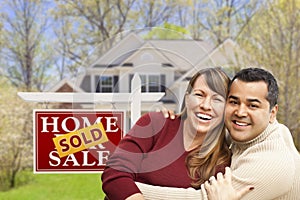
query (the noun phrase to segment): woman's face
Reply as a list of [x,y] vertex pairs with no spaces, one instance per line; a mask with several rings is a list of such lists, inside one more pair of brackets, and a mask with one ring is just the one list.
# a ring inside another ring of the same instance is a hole
[[196,80],[194,84],[193,88],[189,94],[186,94],[186,107],[187,115],[186,122],[189,127],[193,132],[202,133],[206,134],[209,130],[211,130],[217,126],[221,123],[223,123],[223,119],[226,99],[224,97],[210,89],[207,84],[203,75],[200,75]]

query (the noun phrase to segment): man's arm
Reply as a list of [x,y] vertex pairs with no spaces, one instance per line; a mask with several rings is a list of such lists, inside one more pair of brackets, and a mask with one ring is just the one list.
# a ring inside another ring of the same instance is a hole
[[[254,199],[258,200],[273,199],[281,196],[288,192],[292,186],[295,168],[293,157],[290,152],[283,139],[279,137],[263,143],[255,145],[252,147],[243,151],[240,155],[234,157],[232,164],[232,183],[235,190],[239,191],[250,185],[254,186],[256,188],[241,199]],[[162,187],[146,185],[145,184],[141,185],[139,183],[138,187],[144,195],[146,199],[150,199],[155,195],[161,199],[199,199],[203,199],[203,196],[200,191],[189,188],[190,189],[178,188]],[[277,128],[276,131],[280,131]]]
[[172,199],[173,200],[183,200],[181,199],[190,200],[207,200],[207,196],[203,196],[203,195],[200,190],[196,190],[193,188],[186,188],[188,189],[183,188],[167,187],[155,186],[142,183],[136,182],[136,184],[142,193],[145,199],[148,200],[158,199],[161,200],[168,200]]
[[287,129],[282,130],[276,122],[269,131],[268,138],[263,140],[262,142],[258,142],[245,149],[240,149],[241,147],[233,149],[233,153],[231,166],[232,174],[232,182],[235,189],[239,190],[246,185],[252,185],[256,188],[254,191],[246,195],[243,199],[255,199],[259,200],[270,199],[275,199],[287,193],[291,189],[295,173],[295,166],[293,156],[284,141],[281,135],[286,133],[282,133],[282,131],[290,131]]
[[193,188],[180,188],[166,187],[154,186],[146,184],[136,182],[136,184],[142,192],[145,199],[148,200],[158,199],[161,200],[170,200],[168,199],[177,200],[183,200],[181,199],[189,200],[208,200],[208,196],[210,200],[220,200],[225,199],[238,200],[245,195],[255,188],[252,186],[247,186],[242,189],[238,191],[234,189],[231,183],[232,176],[230,168],[226,166],[226,172],[224,177],[222,173],[217,173],[217,179],[218,180],[214,179],[209,182],[207,181],[201,185],[201,190],[196,190]]
[[137,193],[135,194],[134,194],[126,198],[125,200],[145,200],[145,199],[141,193]]
[[224,176],[222,173],[218,173],[216,178],[211,176],[210,180],[205,182],[204,185],[204,189],[202,183],[201,188],[202,190],[206,190],[208,195],[207,195],[210,200],[239,200],[255,188],[252,186],[247,186],[242,189],[238,191],[233,188],[232,183],[232,178],[231,171],[229,167],[226,167]]

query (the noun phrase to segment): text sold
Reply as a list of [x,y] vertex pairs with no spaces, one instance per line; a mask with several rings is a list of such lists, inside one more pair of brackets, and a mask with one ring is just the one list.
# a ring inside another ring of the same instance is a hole
[[94,146],[108,141],[108,139],[104,128],[101,122],[96,124],[80,129],[76,131],[53,138],[53,141],[60,157],[63,157],[89,148]]

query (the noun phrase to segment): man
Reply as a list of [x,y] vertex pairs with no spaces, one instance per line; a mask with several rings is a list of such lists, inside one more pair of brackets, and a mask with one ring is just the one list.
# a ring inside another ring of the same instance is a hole
[[229,93],[227,100],[225,112],[225,122],[232,139],[232,159],[231,168],[233,175],[233,184],[234,188],[239,190],[246,184],[250,184],[254,186],[255,190],[246,195],[244,199],[299,199],[300,193],[300,157],[292,141],[291,136],[285,126],[279,124],[276,120],[276,115],[278,108],[277,102],[278,96],[278,87],[275,78],[268,72],[262,69],[256,68],[250,68],[239,71],[231,82]]
[[[225,110],[225,122],[232,139],[232,161],[230,167],[232,171],[232,185],[235,190],[240,191],[250,185],[254,186],[254,190],[245,195],[242,199],[253,199],[257,200],[276,199],[284,199],[286,200],[299,199],[300,193],[300,156],[294,145],[290,132],[284,125],[278,123],[276,119],[278,108],[277,102],[278,96],[278,88],[277,83],[272,74],[265,70],[257,68],[248,68],[242,70],[236,74],[231,83]],[[187,199],[205,199],[205,196],[199,194],[200,192],[195,190],[187,189],[156,187],[152,188],[147,185],[139,185],[143,194],[146,199],[152,195],[155,191],[163,193],[165,199],[176,199],[171,195],[175,193],[178,199],[184,197]],[[210,179],[210,184],[206,183],[209,195],[213,199],[220,199],[224,197],[225,193],[217,193],[222,190],[223,177],[217,177],[221,180]],[[234,193],[227,195],[235,198]]]

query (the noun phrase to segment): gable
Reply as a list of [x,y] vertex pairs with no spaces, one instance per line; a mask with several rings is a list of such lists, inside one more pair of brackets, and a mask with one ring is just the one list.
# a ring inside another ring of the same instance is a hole
[[69,85],[66,83],[55,92],[73,92],[73,88]]
[[147,42],[141,47],[133,54],[124,61],[124,63],[133,63],[133,67],[136,68],[146,69],[147,71],[147,67],[151,67],[151,72],[155,71],[155,68],[161,68],[165,66],[167,66],[171,67],[175,65],[172,60],[169,60],[161,51],[161,50],[156,48],[149,43]]
[[104,54],[93,63],[90,65],[93,67],[97,66],[98,67],[105,67],[108,65],[118,65],[123,62],[126,58],[135,52],[144,42],[140,37],[133,33],[129,33],[127,36],[117,43]]
[[66,79],[64,79],[60,81],[46,92],[83,92],[83,90],[79,87],[75,85],[70,81]]

